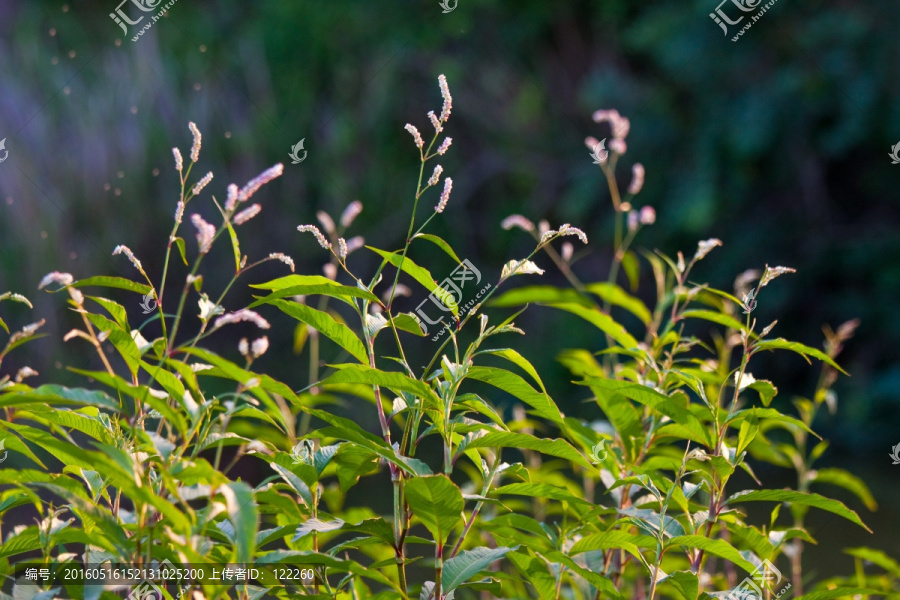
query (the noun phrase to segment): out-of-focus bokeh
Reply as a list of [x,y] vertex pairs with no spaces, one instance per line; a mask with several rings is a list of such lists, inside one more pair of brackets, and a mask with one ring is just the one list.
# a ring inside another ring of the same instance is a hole
[[[0,291],[22,292],[35,301],[34,310],[4,303],[2,317],[14,328],[45,317],[47,337],[9,357],[3,371],[30,364],[47,380],[84,383],[60,365],[92,366],[80,342],[60,343],[70,319],[62,299],[36,291],[38,280],[50,270],[67,271],[80,278],[96,274],[133,274],[126,259],[110,255],[116,244],[128,244],[157,280],[179,191],[170,148],[190,149],[189,120],[204,133],[198,176],[212,170],[216,178],[188,211],[215,215],[209,192],[222,200],[228,183],[242,184],[273,163],[285,162],[285,175],[259,192],[263,213],[240,229],[244,249],[252,259],[278,250],[294,256],[299,272],[319,273],[327,256],[295,225],[314,222],[317,209],[337,215],[354,199],[365,205],[351,232],[382,248],[398,248],[405,236],[419,158],[404,123],[430,131],[426,111],[441,109],[436,76],[446,73],[455,102],[447,132],[455,141],[441,164],[454,180],[453,199],[434,230],[493,279],[505,261],[523,256],[534,246],[525,234],[500,230],[500,220],[511,213],[583,227],[592,242],[574,270],[584,279],[606,279],[613,218],[606,183],[584,144],[584,137],[609,138],[609,130],[590,119],[594,109],[614,108],[632,120],[627,152],[620,162],[620,185],[627,186],[634,161],[646,165],[646,183],[635,204],[656,207],[657,223],[641,232],[637,246],[692,255],[698,240],[716,236],[725,243],[696,269],[693,280],[728,289],[738,272],[767,264],[794,266],[799,272],[769,285],[756,315],[763,322],[779,319],[776,334],[819,347],[822,327],[860,318],[862,323],[840,361],[852,375],[837,384],[837,413],[817,423],[817,430],[832,442],[824,462],[853,470],[871,486],[881,506],[873,515],[847,494],[836,492],[876,530],[874,537],[817,514],[811,522],[821,546],[807,551],[819,561],[819,576],[849,572],[852,562],[840,556],[840,547],[868,544],[899,555],[897,498],[900,470],[887,455],[900,438],[900,171],[887,154],[900,140],[900,4],[886,0],[864,3],[781,0],[734,43],[710,17],[717,0],[678,2],[461,0],[446,14],[436,0],[208,2],[180,0],[136,41],[111,19],[118,0],[82,2],[3,0],[0,4],[0,133],[9,154],[0,165]],[[533,306],[518,322],[528,333],[522,352],[545,372],[549,390],[568,414],[583,412],[584,393],[554,359],[559,350],[570,347],[602,348],[602,342],[574,319]],[[755,369],[777,384],[782,403],[811,392],[820,370],[789,354],[762,357]],[[255,365],[299,388],[307,384],[307,361],[292,354],[292,336],[281,320],[268,353]],[[212,343],[220,353],[237,356],[236,339],[224,333]],[[362,273],[376,265],[374,256],[361,249],[350,259]],[[246,282],[259,282],[285,273],[273,263],[252,274]],[[225,306],[238,308],[251,294],[242,284]],[[231,252],[222,246],[212,264],[227,273]],[[308,157],[292,165],[289,151],[302,139]],[[562,281],[545,256],[539,259],[547,281]],[[420,262],[447,267],[446,256],[423,253]],[[128,296],[131,319],[140,323],[139,298]],[[219,290],[226,280],[209,275],[205,286]],[[773,470],[759,475],[777,481],[787,475]]]

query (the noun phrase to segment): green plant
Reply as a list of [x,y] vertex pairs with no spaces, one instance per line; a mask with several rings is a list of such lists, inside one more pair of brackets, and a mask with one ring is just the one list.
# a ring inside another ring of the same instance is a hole
[[[253,263],[242,252],[237,232],[262,206],[241,207],[266,183],[282,174],[279,164],[241,188],[229,185],[218,228],[192,214],[198,246],[194,261],[180,233],[185,209],[213,179],[211,173],[192,186],[188,176],[199,159],[200,134],[194,125],[190,166],[174,151],[182,189],[158,287],[128,247],[118,246],[142,277],[138,280],[50,273],[40,285],[64,290],[82,325],[65,336],[91,346],[103,370],[71,369],[102,387],[88,389],[5,381],[0,396],[7,445],[38,467],[0,469],[0,517],[33,512],[36,525],[19,525],[5,537],[0,556],[6,573],[27,557],[36,565],[121,562],[132,565],[241,563],[263,569],[265,576],[249,585],[184,581],[196,598],[250,597],[383,598],[697,598],[738,585],[745,576],[807,539],[801,518],[806,507],[823,509],[865,527],[857,514],[839,502],[808,492],[811,460],[822,452],[804,450],[815,407],[826,401],[834,371],[826,371],[813,403],[799,403],[801,419],[774,408],[775,385],[750,373],[752,356],[768,350],[791,350],[841,371],[834,359],[847,334],[834,334],[828,352],[769,336],[776,323],[759,330],[752,313],[763,288],[790,269],[778,267],[740,277],[736,295],[691,282],[688,275],[721,241],[702,241],[691,261],[644,252],[657,288],[653,309],[617,284],[620,269],[636,289],[642,260],[630,247],[641,226],[654,222],[653,210],[632,211],[630,202],[640,192],[643,169],[636,166],[627,197],[620,197],[614,167],[625,150],[628,122],[612,110],[596,115],[613,126],[612,154],[598,161],[609,184],[616,216],[615,255],[607,282],[582,283],[571,269],[575,249],[566,241],[558,253],[551,244],[568,235],[587,243],[586,233],[567,224],[553,230],[516,214],[502,224],[533,233],[536,247],[527,257],[510,262],[467,304],[447,279],[440,283],[412,257],[425,242],[445,253],[464,282],[482,271],[425,228],[448,206],[453,180],[446,178],[434,209],[422,220],[418,210],[444,175],[439,165],[426,181],[426,164],[447,152],[451,138],[441,138],[453,105],[444,77],[440,78],[444,109],[428,115],[435,132],[428,145],[410,124],[420,163],[407,237],[396,251],[368,247],[382,262],[367,278],[357,274],[347,258],[363,241],[343,237],[362,207],[353,203],[338,221],[320,212],[321,227],[301,225],[331,256],[324,276],[294,274],[251,286],[259,294],[248,308],[226,311],[229,290],[252,268],[268,259],[295,265],[280,252]],[[529,302],[572,313],[598,329],[597,348],[563,351],[560,358],[578,380],[569,395],[597,402],[607,420],[592,424],[562,413],[529,360],[507,343],[523,333],[506,310]],[[269,349],[268,337],[238,343],[243,365],[203,347],[225,326],[244,321],[267,331],[271,323],[257,311],[273,308],[298,322],[294,349],[309,352],[309,385],[301,390],[254,370],[254,362]],[[738,468],[754,476],[749,458],[779,464],[792,457],[800,475],[799,490],[735,490],[728,486]],[[217,295],[204,288],[203,261],[220,237],[229,238],[234,259],[234,277]],[[512,277],[544,273],[534,260],[544,252],[560,267],[574,289],[532,285],[503,292]],[[95,287],[140,294],[157,312],[133,330],[124,304],[80,291]],[[446,320],[400,311],[401,273],[431,296]],[[754,525],[741,508],[749,501],[776,501],[769,523]],[[273,579],[275,564],[313,569],[315,577],[282,585]],[[864,594],[874,582],[829,582],[825,598]],[[114,591],[70,582],[59,584],[71,597],[112,598]],[[348,405],[377,414],[378,435],[342,414]],[[188,272],[175,302],[165,292],[177,261],[173,246]],[[266,468],[259,481],[247,482],[233,474],[240,464]],[[382,514],[380,501],[357,484],[365,478],[370,490],[385,489],[391,509]],[[15,598],[32,597],[47,586],[16,586]],[[792,505],[794,524],[779,523],[780,502]],[[197,331],[184,334],[194,301],[199,311]],[[719,334],[691,333],[691,323],[715,325]],[[614,311],[641,325],[627,329],[613,318]],[[769,440],[785,431],[793,436],[779,446]],[[320,354],[334,357],[321,378]],[[428,359],[418,375],[411,355]],[[500,407],[511,396],[518,404],[509,411]],[[506,316],[488,318],[488,304]],[[850,481],[833,471],[831,483]]]

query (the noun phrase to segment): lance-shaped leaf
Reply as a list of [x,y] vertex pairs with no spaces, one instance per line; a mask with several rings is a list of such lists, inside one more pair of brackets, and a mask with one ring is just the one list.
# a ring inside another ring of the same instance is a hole
[[813,592],[796,597],[794,600],[845,600],[851,598],[866,597],[873,594],[882,596],[882,592],[875,589],[867,588],[837,588]]
[[296,302],[278,299],[271,303],[290,316],[309,325],[339,345],[361,362],[369,362],[365,347],[358,337],[345,325],[337,321],[327,313]]
[[831,366],[846,375],[848,373],[843,369],[831,358],[820,350],[795,342],[791,342],[782,338],[762,340],[753,345],[753,351],[782,349],[789,350],[801,355],[809,362],[809,357],[811,356]]
[[592,506],[591,503],[572,494],[564,488],[544,483],[515,483],[503,486],[492,491],[490,496],[515,495],[554,500],[588,506]]
[[856,512],[848,508],[841,502],[812,493],[809,494],[790,490],[754,490],[752,491],[744,491],[734,494],[727,499],[726,504],[733,504],[750,501],[771,501],[792,503],[821,509],[841,516],[865,529],[871,533],[873,531],[861,521]]
[[227,512],[235,533],[235,562],[252,562],[255,549],[257,528],[258,528],[258,509],[254,500],[253,490],[247,484],[240,482],[232,482],[219,488],[226,501]]
[[411,378],[398,372],[387,372],[372,368],[366,365],[342,364],[338,365],[328,365],[339,370],[321,382],[321,385],[344,383],[352,383],[382,386],[395,390],[408,392],[424,400],[426,404],[438,409],[442,410],[442,402],[435,392],[426,384],[421,381]]
[[653,537],[646,535],[636,535],[621,531],[609,531],[601,533],[589,535],[582,538],[575,543],[569,553],[574,556],[580,553],[599,550],[623,549],[636,558],[641,559],[640,548],[650,548],[655,547],[656,541]]
[[462,552],[458,555],[447,560],[444,564],[442,574],[442,593],[446,594],[454,590],[494,562],[502,558],[509,552],[518,549],[518,546],[512,548],[506,547],[491,548],[481,547]]
[[380,300],[371,292],[359,287],[343,285],[325,277],[314,275],[289,275],[261,284],[250,285],[250,287],[273,291],[270,295],[257,299],[249,308],[273,301],[277,299],[299,295],[324,295],[346,301],[350,298],[362,298],[378,304]]
[[694,318],[704,320],[718,324],[737,331],[746,331],[753,339],[758,336],[748,329],[744,324],[730,316],[717,312],[706,310],[688,310],[681,314],[681,318]]
[[532,450],[545,454],[558,457],[580,465],[590,470],[595,469],[587,459],[565,440],[540,438],[524,433],[494,431],[486,434],[476,439],[468,444],[467,449],[480,448],[500,448],[505,447]]
[[457,486],[451,482],[449,478],[442,474],[430,476],[414,478],[408,481],[405,488],[406,498],[409,505],[413,512],[431,533],[439,546],[443,546],[451,532],[460,521],[464,505],[464,500],[462,494]]
[[[539,392],[533,388],[521,377],[509,371],[503,369],[490,367],[470,367],[467,374],[468,378],[486,383],[513,395],[533,408],[538,415],[565,429],[563,418],[558,408],[551,398],[545,393]],[[517,353],[504,355],[511,359],[516,356],[525,360]],[[494,353],[503,355],[501,350]],[[532,366],[525,361],[526,366]],[[536,371],[531,375],[536,377]]]
[[865,482],[860,478],[845,470],[837,468],[825,468],[816,470],[810,474],[813,483],[825,483],[841,487],[855,494],[865,505],[871,511],[875,511],[878,507],[877,503],[872,495]]
[[7,407],[21,405],[26,405],[36,402],[45,403],[51,405],[88,405],[101,407],[118,411],[119,403],[103,392],[78,388],[69,388],[53,384],[45,384],[28,391],[12,392],[0,395],[0,407]]
[[644,303],[638,298],[627,293],[618,285],[612,283],[601,282],[586,285],[586,290],[596,295],[609,304],[623,308],[638,317],[645,325],[649,323],[651,318],[651,313]]
[[646,406],[668,417],[678,424],[684,427],[694,440],[703,443],[708,447],[712,445],[710,440],[709,433],[700,421],[689,409],[681,407],[675,400],[648,387],[640,384],[624,381],[592,377],[576,383],[589,386],[593,389],[619,394]]
[[439,247],[443,251],[454,260],[455,260],[457,264],[461,264],[462,262],[447,242],[438,236],[425,233],[420,233],[412,237],[413,240],[418,239],[423,239],[428,241]]
[[507,291],[489,302],[490,306],[499,307],[508,307],[534,303],[542,304],[565,303],[574,303],[588,307],[592,305],[591,301],[584,295],[580,294],[577,290],[552,286],[526,286]]
[[553,303],[547,305],[552,307],[567,311],[591,323],[615,341],[625,349],[631,349],[638,346],[637,340],[630,334],[626,331],[624,327],[607,314],[596,308],[583,306],[578,304],[568,303]]
[[690,535],[672,537],[666,544],[667,547],[676,546],[680,546],[702,550],[709,554],[723,558],[743,568],[748,572],[753,572],[756,568],[753,564],[748,561],[729,543],[721,539],[710,539],[703,536]]
[[[364,430],[352,420],[337,416],[321,410],[304,408],[304,410],[332,425],[319,431],[322,436],[337,438],[352,442],[371,451],[413,475],[428,475],[432,473],[427,465],[417,459],[399,455],[381,438]],[[342,453],[338,453],[336,460],[341,464],[337,457],[341,457]],[[341,477],[342,485],[346,481]],[[348,445],[348,450],[354,446]]]
[[891,574],[895,577],[900,578],[900,564],[881,550],[865,547],[859,547],[855,548],[848,548],[844,550],[845,553],[872,563],[880,567]]
[[73,283],[71,287],[83,287],[94,286],[121,289],[134,292],[145,295],[150,293],[152,289],[150,286],[119,277],[103,276],[98,276],[80,280]]
[[447,300],[448,296],[447,292],[440,288],[437,283],[431,275],[429,271],[418,265],[408,257],[403,257],[397,253],[392,253],[368,246],[365,247],[380,255],[383,259],[399,269],[409,275],[424,287],[444,304],[448,307],[454,316],[458,316],[458,307],[456,303]]

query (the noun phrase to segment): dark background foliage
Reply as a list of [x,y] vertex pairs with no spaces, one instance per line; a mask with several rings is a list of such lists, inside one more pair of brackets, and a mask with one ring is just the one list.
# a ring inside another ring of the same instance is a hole
[[[899,3],[780,0],[735,44],[710,20],[715,0],[681,2],[460,0],[456,11],[443,15],[437,0],[210,2],[182,0],[135,43],[108,16],[117,3],[0,0],[0,11],[0,133],[10,156],[0,167],[0,291],[15,290],[35,299],[35,311],[5,304],[3,318],[16,327],[46,317],[48,337],[9,357],[8,370],[27,364],[59,383],[78,382],[61,365],[85,365],[83,348],[59,343],[69,321],[62,299],[35,292],[40,276],[55,269],[76,275],[128,273],[132,266],[109,253],[116,244],[127,243],[157,280],[177,195],[170,147],[190,148],[187,121],[194,120],[205,136],[197,178],[210,169],[217,175],[208,190],[221,199],[228,182],[243,183],[274,162],[286,162],[285,176],[261,191],[262,214],[243,228],[243,246],[252,259],[279,250],[294,256],[300,272],[319,272],[326,255],[294,229],[323,209],[336,216],[355,198],[366,205],[353,230],[381,248],[402,244],[418,160],[403,123],[429,130],[426,112],[441,106],[435,77],[445,72],[453,92],[452,149],[442,164],[455,182],[451,205],[435,229],[493,280],[504,262],[532,248],[525,234],[500,230],[500,219],[513,212],[585,228],[593,243],[575,269],[582,279],[606,279],[613,216],[605,182],[584,148],[584,136],[607,137],[610,132],[589,118],[597,108],[616,108],[633,122],[619,180],[626,186],[633,161],[645,164],[648,179],[637,203],[655,206],[659,219],[638,238],[640,247],[691,254],[698,239],[718,237],[726,243],[695,271],[694,279],[728,289],[737,272],[770,264],[794,266],[799,272],[769,287],[757,315],[763,323],[778,318],[778,334],[818,347],[822,327],[860,317],[861,326],[840,360],[853,376],[838,383],[838,412],[816,426],[832,443],[825,462],[852,469],[871,485],[882,507],[874,516],[840,493],[877,532],[833,531],[831,520],[818,516],[810,523],[823,544],[809,553],[825,559],[822,575],[851,568],[837,548],[865,543],[897,553],[897,473],[886,454],[900,439],[900,317],[895,300],[900,294],[900,165],[892,165],[887,152],[900,138]],[[580,413],[584,395],[554,358],[565,347],[603,347],[577,320],[533,306],[519,322],[528,332],[522,352],[543,369],[551,391],[566,413]],[[754,369],[779,385],[781,402],[811,392],[819,370],[790,355],[763,357]],[[272,349],[257,365],[298,388],[306,384],[306,357],[293,357],[290,334],[274,332]],[[220,353],[237,356],[236,338],[223,333],[212,343]],[[287,151],[303,137],[309,157],[291,166]],[[453,266],[424,253],[417,259],[438,273]],[[360,273],[376,262],[364,250],[352,257]],[[282,273],[283,265],[252,274],[257,282]],[[225,306],[237,308],[250,295],[241,287]],[[206,198],[191,206],[210,218],[215,210]],[[139,322],[138,298],[126,297],[133,321]],[[562,280],[542,256],[548,280]],[[225,283],[207,275],[207,286],[218,290]],[[230,256],[222,251],[219,266],[227,272]],[[786,473],[760,474],[776,481]]]

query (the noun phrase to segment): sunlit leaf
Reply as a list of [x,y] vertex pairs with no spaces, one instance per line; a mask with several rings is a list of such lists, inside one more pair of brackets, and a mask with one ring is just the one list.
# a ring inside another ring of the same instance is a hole
[[461,520],[464,506],[464,500],[460,491],[444,474],[413,478],[407,482],[405,488],[406,498],[411,510],[431,533],[439,545],[443,545],[452,531]]
[[752,491],[743,491],[732,495],[726,500],[726,504],[734,504],[751,501],[769,501],[784,502],[817,508],[836,514],[856,524],[870,532],[872,531],[861,521],[856,512],[852,511],[839,501],[823,497],[817,494],[807,494],[802,492],[789,490],[754,490]]

